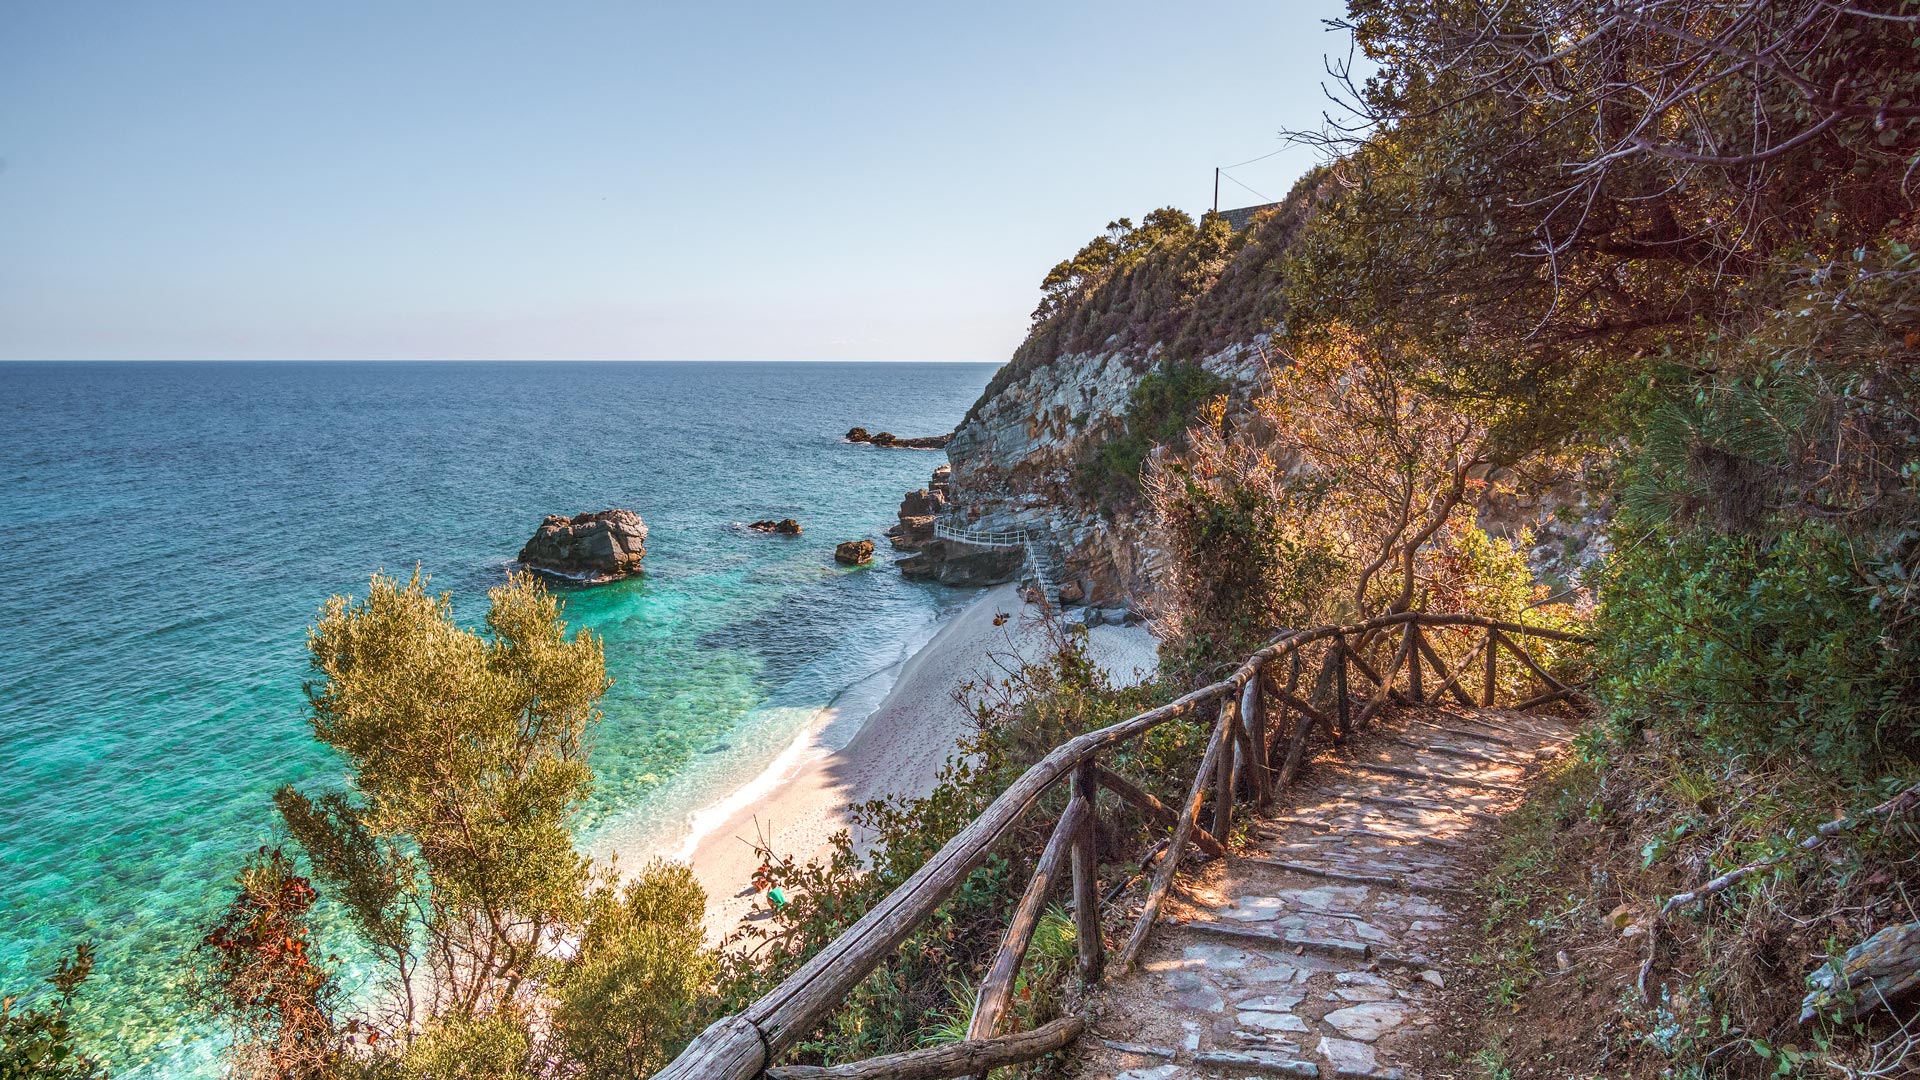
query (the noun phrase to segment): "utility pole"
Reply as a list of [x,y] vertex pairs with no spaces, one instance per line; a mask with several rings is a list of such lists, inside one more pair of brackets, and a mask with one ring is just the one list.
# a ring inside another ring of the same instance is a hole
[[1218,202],[1220,175],[1220,168],[1216,166],[1214,181],[1213,206],[1213,214],[1218,215]]

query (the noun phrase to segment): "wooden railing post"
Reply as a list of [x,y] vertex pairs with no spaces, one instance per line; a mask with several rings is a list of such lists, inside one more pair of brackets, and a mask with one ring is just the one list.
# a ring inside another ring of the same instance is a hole
[[[1461,678],[1454,676],[1427,637],[1422,633],[1418,640],[1419,651],[1424,655],[1434,671],[1436,677],[1443,681],[1435,688],[1432,700],[1429,704],[1438,705],[1443,696],[1450,693],[1462,706],[1471,708],[1476,704],[1470,695],[1461,687]],[[1460,675],[1464,676],[1466,670],[1464,661]],[[1472,659],[1469,653],[1467,660]]]
[[1200,803],[1206,800],[1206,791],[1222,751],[1233,738],[1224,724],[1213,724],[1213,734],[1200,758],[1200,769],[1194,770],[1194,781],[1187,789],[1187,805],[1181,806],[1181,821],[1173,827],[1173,838],[1167,841],[1167,851],[1154,871],[1154,880],[1146,888],[1146,903],[1140,904],[1140,916],[1119,953],[1118,974],[1127,974],[1140,958],[1140,949],[1146,948],[1146,937],[1154,931],[1154,919],[1160,919],[1160,907],[1167,897],[1167,888],[1173,887],[1173,872],[1179,865],[1196,821],[1200,821]]
[[1231,743],[1231,735],[1225,723],[1216,723],[1192,783],[1178,821],[1147,892],[1142,911],[1121,952],[1116,966],[1122,975],[1131,970],[1146,942],[1198,817],[1208,784],[1217,768],[1218,761]]
[[1389,701],[1395,700],[1395,684],[1402,666],[1414,652],[1412,638],[1403,632],[1402,641],[1391,660],[1383,670],[1380,692],[1368,701],[1359,714],[1356,722],[1364,727]]
[[1343,736],[1352,734],[1353,722],[1348,684],[1348,662],[1349,652],[1344,635],[1337,635],[1334,639],[1334,647],[1338,655],[1335,670],[1335,685],[1337,700],[1337,711],[1339,727]]
[[1495,704],[1497,688],[1497,662],[1498,636],[1496,630],[1488,628],[1484,660],[1485,666],[1482,706],[1490,708]]
[[[1143,811],[1150,820],[1172,829],[1178,824],[1180,814],[1178,810],[1165,804],[1124,777],[1103,767],[1096,766],[1095,771],[1099,788],[1109,791]],[[1202,827],[1196,824],[1192,827],[1192,840],[1211,855],[1226,855],[1226,849]]]
[[1522,645],[1496,630],[1492,631],[1499,635],[1501,642],[1507,649],[1523,666],[1534,674],[1547,688],[1546,692],[1530,698],[1512,707],[1518,711],[1524,711],[1547,703],[1564,699],[1573,695],[1575,691],[1545,670]]
[[1104,946],[1099,905],[1097,842],[1097,809],[1098,773],[1093,756],[1089,756],[1076,767],[1070,782],[1073,801],[1085,805],[1084,824],[1074,842],[1072,854],[1073,889],[1078,950],[1078,973],[1083,983],[1089,985],[1099,980],[1104,964]]
[[1267,743],[1264,700],[1261,688],[1261,671],[1257,667],[1243,687],[1240,704],[1241,717],[1249,738],[1248,762],[1256,804],[1264,807],[1271,802],[1271,773]]
[[1263,751],[1270,776],[1268,786],[1272,787],[1272,774],[1277,773],[1280,744],[1284,741],[1288,720],[1288,710],[1286,702],[1278,697],[1279,687],[1273,670],[1269,668],[1260,674],[1261,692],[1262,726],[1267,735],[1268,743]]
[[1029,947],[1048,896],[1074,840],[1082,830],[1087,812],[1087,804],[1079,800],[1070,800],[1041,855],[1029,884],[1011,918],[1000,949],[980,986],[968,1032],[968,1039],[992,1039],[1010,1001],[1018,971]]
[[1409,675],[1409,692],[1414,704],[1422,704],[1425,700],[1422,681],[1422,666],[1420,652],[1418,646],[1421,632],[1416,621],[1409,620],[1405,625],[1403,651],[1405,652]]
[[1228,734],[1217,769],[1215,789],[1215,805],[1211,832],[1222,844],[1228,843],[1234,795],[1234,777],[1238,747],[1240,742],[1237,719],[1234,713],[1236,703],[1229,697],[1223,699],[1221,705],[1221,724],[1227,727]]

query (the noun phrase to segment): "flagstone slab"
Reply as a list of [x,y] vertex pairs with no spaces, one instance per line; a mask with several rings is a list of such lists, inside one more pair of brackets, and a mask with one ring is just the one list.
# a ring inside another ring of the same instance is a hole
[[1465,858],[1484,844],[1486,825],[1514,803],[1526,762],[1546,738],[1499,716],[1487,724],[1508,747],[1433,728],[1435,720],[1463,730],[1474,718],[1456,712],[1432,713],[1423,725],[1410,710],[1386,719],[1376,739],[1363,733],[1349,749],[1316,756],[1300,787],[1281,798],[1282,813],[1262,818],[1251,803],[1243,810],[1255,841],[1182,882],[1143,959],[1147,983],[1096,1008],[1091,1035],[1108,1037],[1108,1046],[1157,1046],[1178,1053],[1161,1064],[1137,1056],[1117,1059],[1110,1048],[1068,1063],[1069,1080],[1230,1080],[1258,1076],[1401,1080],[1409,1042],[1432,1024],[1430,993],[1452,973],[1435,939],[1471,916],[1449,912],[1451,889],[1468,875]]
[[1403,1004],[1384,1002],[1373,1002],[1355,1005],[1328,1013],[1320,1019],[1348,1038],[1363,1042],[1372,1042],[1405,1023],[1411,1016],[1411,1010]]

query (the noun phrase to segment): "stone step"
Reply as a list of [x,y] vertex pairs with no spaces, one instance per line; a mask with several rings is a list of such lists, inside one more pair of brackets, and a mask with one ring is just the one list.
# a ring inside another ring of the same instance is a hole
[[1347,768],[1370,774],[1391,776],[1415,781],[1453,786],[1477,788],[1511,794],[1522,794],[1524,789],[1513,785],[1462,776],[1452,776],[1393,766],[1355,762],[1349,764]]
[[1102,1039],[1101,1042],[1107,1047],[1121,1053],[1141,1056],[1156,1057],[1171,1061],[1178,1055],[1175,1048]]
[[1518,768],[1530,762],[1525,762],[1457,748],[1437,742],[1426,743],[1390,735],[1385,737],[1386,741],[1427,753],[1438,754],[1492,765]]
[[1373,955],[1371,946],[1363,942],[1314,937],[1292,930],[1282,935],[1209,920],[1194,920],[1183,925],[1185,929],[1221,936],[1262,948],[1300,951],[1328,957],[1359,960],[1369,959]]
[[1395,796],[1367,796],[1355,793],[1353,797],[1364,803],[1377,803],[1391,807],[1403,807],[1429,813],[1457,813],[1485,821],[1500,821],[1500,815],[1474,807],[1466,807],[1444,803],[1424,803],[1415,799],[1406,799]]
[[1252,1072],[1271,1076],[1316,1078],[1321,1076],[1321,1070],[1315,1063],[1289,1058],[1277,1053],[1262,1051],[1215,1051],[1200,1052],[1193,1055],[1193,1065],[1205,1068]]
[[[1465,846],[1461,842],[1426,833],[1401,834],[1373,829],[1362,826],[1350,826],[1314,834],[1305,840],[1312,842],[1341,839],[1356,836],[1408,843],[1422,843],[1449,850],[1462,850]],[[1289,840],[1287,834],[1281,831],[1256,829],[1256,835],[1278,840]]]
[[1491,734],[1443,725],[1430,720],[1415,718],[1411,723],[1465,739],[1494,744],[1517,750],[1529,749],[1517,742],[1508,738]]
[[1296,873],[1330,880],[1396,888],[1406,887],[1400,879],[1386,875],[1340,870],[1291,861],[1255,856],[1234,856],[1233,861],[1239,863],[1250,863]]

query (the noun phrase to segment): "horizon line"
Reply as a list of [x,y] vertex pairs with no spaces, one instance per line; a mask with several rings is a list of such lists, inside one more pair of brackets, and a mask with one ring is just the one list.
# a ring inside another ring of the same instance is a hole
[[730,358],[524,358],[395,357],[381,358],[309,358],[287,357],[238,358],[228,357],[122,358],[58,358],[0,357],[0,364],[161,364],[184,363],[259,364],[318,364],[491,363],[514,364],[552,363],[637,364],[752,363],[833,364],[1006,364],[1009,360],[832,359]]

